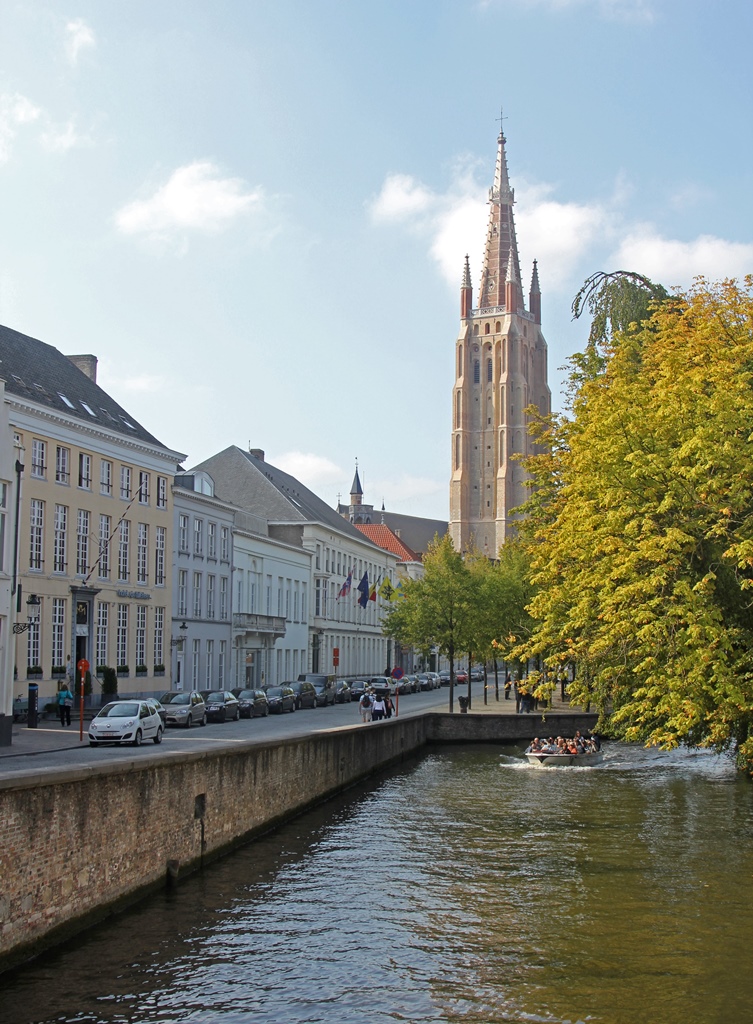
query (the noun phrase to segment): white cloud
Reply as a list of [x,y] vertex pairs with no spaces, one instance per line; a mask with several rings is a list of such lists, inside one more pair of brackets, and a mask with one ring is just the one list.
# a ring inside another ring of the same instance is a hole
[[319,487],[329,484],[335,484],[343,478],[343,470],[329,459],[320,455],[298,451],[292,451],[268,458],[270,463],[297,479],[317,493]]
[[[461,278],[464,255],[479,253],[485,241],[488,216],[487,190],[476,181],[467,161],[458,165],[446,194],[437,193],[409,176],[395,174],[387,177],[379,194],[368,206],[374,224],[401,224],[427,238],[429,252],[450,287],[457,288]],[[519,189],[515,215],[519,240],[524,238],[527,262],[537,258],[545,269],[547,287],[553,289],[562,286],[572,272],[573,265],[600,234],[608,231],[610,218],[607,208],[601,204],[561,203],[552,198],[553,186],[525,184]],[[477,281],[481,261],[475,256],[470,264]]]
[[198,161],[176,169],[165,185],[159,188],[149,199],[131,201],[115,214],[115,224],[122,233],[132,235],[142,234],[156,238],[163,238],[177,231],[193,230],[209,233],[218,232],[240,217],[259,207],[263,198],[263,190],[246,191],[244,183],[240,178],[223,178],[218,168],[209,161]]
[[662,237],[650,224],[635,228],[621,243],[613,256],[613,265],[622,269],[636,270],[668,286],[689,286],[695,277],[701,275],[714,281],[727,277],[740,277],[753,271],[753,244],[732,242],[709,235],[702,235],[688,242]]
[[82,50],[96,46],[95,33],[83,19],[76,19],[67,23],[65,29],[66,36],[65,41],[65,47],[66,55],[71,65],[75,66]]
[[42,133],[41,138],[41,143],[44,149],[50,152],[57,153],[62,153],[66,152],[84,141],[84,137],[77,134],[74,121],[69,121],[65,126],[61,127],[52,126]]
[[0,163],[6,162],[10,156],[13,141],[17,133],[18,128],[37,120],[42,113],[41,109],[24,96],[14,92],[14,94],[0,94]]

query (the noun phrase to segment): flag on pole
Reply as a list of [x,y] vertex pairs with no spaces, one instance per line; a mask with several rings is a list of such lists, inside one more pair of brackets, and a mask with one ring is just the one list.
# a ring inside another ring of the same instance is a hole
[[357,588],[360,595],[358,599],[358,603],[362,608],[366,608],[369,598],[369,588],[368,573],[365,572]]
[[375,582],[371,584],[369,592],[369,596],[368,600],[376,602],[377,592],[377,583]]
[[388,601],[393,601],[395,596],[395,589],[387,576],[379,588],[379,596]]
[[351,589],[352,579],[352,570],[351,570],[339,591],[337,596],[338,598],[347,596]]

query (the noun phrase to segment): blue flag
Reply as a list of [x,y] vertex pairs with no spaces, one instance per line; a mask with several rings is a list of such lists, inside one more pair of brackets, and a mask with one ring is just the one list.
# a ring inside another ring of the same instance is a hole
[[358,599],[358,603],[362,608],[366,608],[369,598],[369,588],[368,573],[365,572],[357,588],[360,595]]

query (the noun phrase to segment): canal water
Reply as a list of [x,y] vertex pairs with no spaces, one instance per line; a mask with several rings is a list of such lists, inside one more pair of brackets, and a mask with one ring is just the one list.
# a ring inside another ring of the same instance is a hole
[[381,776],[251,844],[190,880],[0,980],[0,1022],[14,1024],[58,1022],[218,1024],[370,1024],[402,1022],[603,1022],[607,1024],[743,1024],[753,1021],[753,790],[726,759],[703,752],[664,753],[608,744],[603,765],[592,768],[537,769],[526,765],[515,750],[485,747],[440,749],[397,771]]

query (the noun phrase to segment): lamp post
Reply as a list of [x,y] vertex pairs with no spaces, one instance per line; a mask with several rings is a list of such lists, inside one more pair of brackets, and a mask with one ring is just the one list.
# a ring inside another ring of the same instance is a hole
[[[14,623],[13,628],[14,634],[20,634],[38,625],[40,617],[41,602],[37,594],[31,594],[27,600],[27,623]],[[29,681],[28,686],[28,711],[27,724],[29,728],[36,728],[38,724],[38,683]]]

